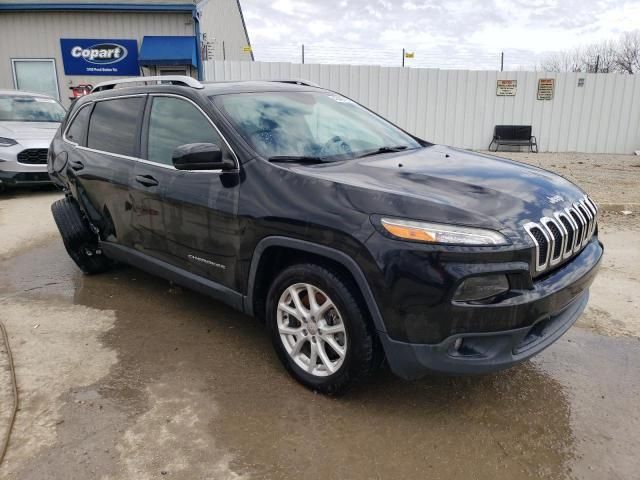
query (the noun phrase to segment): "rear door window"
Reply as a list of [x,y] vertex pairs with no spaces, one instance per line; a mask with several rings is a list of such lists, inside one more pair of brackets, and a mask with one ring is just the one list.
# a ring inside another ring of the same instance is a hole
[[134,157],[138,156],[139,130],[145,98],[140,96],[101,101],[97,102],[94,108],[90,119],[87,140],[87,147],[93,149],[111,153]]
[[66,133],[66,138],[70,141],[75,143],[81,146],[85,146],[86,142],[86,132],[92,105],[86,105],[81,108],[72,121]]

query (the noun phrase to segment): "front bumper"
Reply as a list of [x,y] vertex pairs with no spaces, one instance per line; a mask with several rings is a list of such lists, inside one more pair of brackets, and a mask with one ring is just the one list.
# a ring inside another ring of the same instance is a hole
[[[32,150],[43,150],[48,149],[51,141],[49,138],[36,137],[29,139],[21,138],[19,143],[13,146],[0,148],[0,187],[25,186],[34,186],[52,184],[47,171],[47,162],[25,163],[18,160],[21,152]],[[52,136],[56,130],[45,130],[50,131]]]
[[[588,289],[562,311],[543,319],[531,327],[499,332],[455,335],[436,345],[428,345],[412,344],[395,341],[386,336],[382,340],[390,367],[395,374],[408,380],[420,378],[430,373],[458,374],[475,374],[490,373],[508,368],[537,354],[559,339],[576,321],[586,307],[589,295]],[[460,350],[454,350],[456,339],[462,339],[462,346]]]
[[30,171],[26,172],[4,171],[0,171],[0,186],[30,186],[47,185],[52,183],[48,173],[46,171]]
[[[546,277],[535,282],[533,289],[495,304],[459,306],[453,306],[449,312],[453,318],[441,319],[448,324],[465,328],[453,329],[450,335],[436,343],[417,343],[394,339],[386,332],[379,333],[391,370],[404,379],[415,379],[430,373],[461,374],[487,373],[504,369],[532,357],[552,344],[572,326],[586,307],[589,295],[589,288],[597,272],[603,252],[602,246],[595,237],[574,259]],[[517,328],[501,329],[499,325],[517,325]]]

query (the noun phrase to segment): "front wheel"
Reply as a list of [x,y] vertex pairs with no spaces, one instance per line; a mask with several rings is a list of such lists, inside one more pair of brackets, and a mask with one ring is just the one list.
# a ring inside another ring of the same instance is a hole
[[94,274],[101,273],[109,269],[112,262],[99,251],[97,235],[92,232],[82,214],[77,204],[73,199],[66,197],[53,203],[51,207],[52,215],[61,235],[66,250],[71,258],[85,274]]
[[358,293],[354,285],[335,271],[316,264],[301,264],[289,267],[281,272],[273,282],[267,297],[267,322],[274,346],[283,364],[294,378],[307,387],[325,394],[340,394],[354,383],[370,375],[380,363],[380,351],[375,334],[366,320],[366,313],[357,300]]

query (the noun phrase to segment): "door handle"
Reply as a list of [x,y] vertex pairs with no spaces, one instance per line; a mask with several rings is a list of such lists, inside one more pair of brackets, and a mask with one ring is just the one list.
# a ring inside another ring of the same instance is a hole
[[153,177],[150,175],[137,175],[135,178],[136,181],[146,187],[148,187],[157,186],[159,182]]
[[84,168],[84,164],[80,161],[74,160],[70,160],[69,163],[71,167],[74,171],[78,171],[83,169]]

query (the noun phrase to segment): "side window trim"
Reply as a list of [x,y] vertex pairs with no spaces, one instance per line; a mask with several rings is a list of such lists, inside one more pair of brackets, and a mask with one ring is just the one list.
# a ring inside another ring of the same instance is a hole
[[[164,93],[151,93],[148,98],[143,115],[140,156],[140,161],[153,165],[176,170],[174,166],[165,164],[147,159],[148,154],[149,121],[154,97],[164,97],[175,98],[186,101],[194,106],[213,128],[220,137],[231,154],[235,162],[235,168],[231,170],[225,170],[225,173],[229,173],[238,172],[240,163],[237,155],[225,137],[217,126],[201,107],[197,103],[185,96],[176,94]],[[192,171],[192,173],[222,173],[222,170],[217,169],[215,170],[200,170]]]
[[148,148],[149,130],[151,110],[153,105],[153,95],[149,95],[147,100],[143,114],[142,125],[140,136],[140,158],[146,162],[156,165],[174,168],[172,165],[168,165],[162,164],[148,160]]
[[136,153],[135,158],[142,158],[142,141],[143,125],[147,108],[150,103],[150,99],[149,95],[145,95],[144,102],[142,107],[142,111],[137,123],[136,130],[136,137],[135,135],[136,143]]
[[[240,163],[237,155],[225,137],[217,126],[198,104],[192,100],[182,95],[163,93],[155,93],[153,94],[135,94],[115,96],[94,100],[83,105],[75,112],[65,128],[63,135],[63,140],[67,143],[71,144],[82,150],[104,154],[121,158],[133,160],[154,166],[176,170],[173,166],[147,160],[143,157],[147,155],[149,119],[152,102],[152,97],[172,97],[185,100],[195,106],[216,131],[222,139],[234,158],[236,165],[234,170],[226,170],[225,173],[231,173],[238,172]],[[93,149],[86,146],[90,118],[84,129],[83,142],[86,145],[81,145],[68,139],[66,136],[67,131],[75,118],[82,109],[87,108],[93,109],[98,102],[131,97],[146,97],[146,99],[141,120],[138,124],[138,157],[129,156],[101,150]],[[191,173],[222,173],[222,170],[198,170]]]
[[70,119],[66,124],[65,129],[62,136],[65,142],[73,145],[78,147],[82,147],[86,146],[87,137],[89,121],[87,121],[83,128],[81,138],[81,142],[76,142],[68,138],[67,134],[76,118],[83,109],[87,108],[90,110],[89,115],[89,119],[90,119],[95,102],[91,101],[83,105],[75,111],[73,115]]

